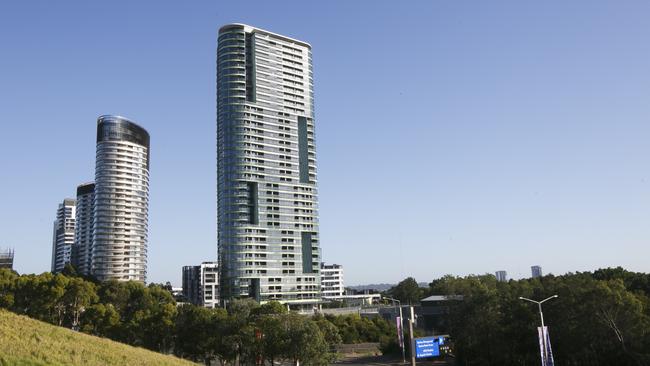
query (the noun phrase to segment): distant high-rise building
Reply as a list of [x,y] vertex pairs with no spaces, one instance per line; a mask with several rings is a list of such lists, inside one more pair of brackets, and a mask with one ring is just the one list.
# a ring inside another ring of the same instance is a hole
[[93,224],[93,238],[91,254],[92,274],[100,280],[115,279],[121,281],[132,281],[146,282],[147,263],[148,211],[149,188],[150,136],[146,130],[124,117],[106,115],[98,117],[97,130],[96,161]]
[[11,249],[8,249],[0,251],[0,268],[4,268],[13,269],[14,251]]
[[77,196],[75,237],[72,256],[72,262],[80,274],[88,275],[91,274],[92,247],[93,229],[93,213],[95,190],[95,183],[85,183],[77,187]]
[[501,271],[496,271],[495,276],[496,274],[497,281],[502,282],[506,282],[507,280],[507,272],[504,270],[499,270]]
[[182,266],[182,292],[185,299],[188,302],[195,305],[200,306],[202,302],[201,297],[201,266],[191,266]]
[[533,266],[531,266],[531,270],[532,278],[537,278],[542,277],[542,267],[537,265]]
[[345,291],[343,273],[343,266],[336,264],[329,264],[321,263],[321,294],[324,299],[336,299],[341,298],[345,295]]
[[51,265],[51,271],[55,273],[61,272],[67,264],[71,263],[72,249],[74,244],[75,228],[76,203],[74,199],[65,199],[62,203],[58,205],[56,216],[53,227],[52,260]]
[[228,24],[219,30],[217,57],[217,109],[218,249],[221,297],[225,302],[232,298],[249,297],[262,302],[274,300],[289,304],[293,308],[311,308],[320,301],[318,214],[312,60],[311,46],[304,42],[257,28],[241,24]]

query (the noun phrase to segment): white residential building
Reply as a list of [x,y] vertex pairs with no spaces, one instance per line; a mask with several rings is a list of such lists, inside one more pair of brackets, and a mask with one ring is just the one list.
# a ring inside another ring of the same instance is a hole
[[91,272],[98,280],[109,280],[146,282],[147,268],[148,214],[149,189],[150,137],[147,131],[133,122],[123,117],[110,115],[106,115],[98,117],[97,130],[96,159],[93,218],[93,230],[91,262]]
[[183,284],[182,291],[183,295],[188,302],[198,306],[202,306],[210,308],[214,308],[219,306],[219,285],[218,266],[217,262],[204,262],[200,265],[196,266],[184,266],[182,270],[183,274],[182,280]]
[[64,268],[66,264],[71,263],[72,253],[72,248],[74,244],[75,232],[76,202],[74,199],[64,199],[63,203],[59,204],[53,229],[52,259],[51,266],[51,271],[55,273],[61,272]]
[[219,287],[218,266],[217,262],[203,262],[200,266],[200,275],[201,283],[200,283],[202,302],[202,306],[210,308],[215,308],[219,306]]
[[343,269],[342,265],[321,263],[321,296],[325,299],[342,299],[345,294]]

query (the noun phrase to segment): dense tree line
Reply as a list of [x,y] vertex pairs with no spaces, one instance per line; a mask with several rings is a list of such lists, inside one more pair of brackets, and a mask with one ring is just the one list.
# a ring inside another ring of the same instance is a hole
[[249,299],[233,301],[227,309],[209,309],[188,304],[178,305],[169,291],[162,286],[154,284],[147,286],[134,282],[98,281],[77,276],[69,269],[63,274],[20,275],[7,269],[0,269],[0,307],[50,323],[164,353],[172,353],[184,358],[207,363],[217,361],[223,365],[271,363],[282,360],[307,365],[326,365],[336,356],[332,347],[339,343],[381,342],[387,347],[394,346],[395,328],[383,319],[368,320],[357,315],[335,317],[327,316],[308,317],[287,312],[285,307],[276,302],[260,305]]
[[549,330],[556,365],[650,365],[650,274],[628,272],[620,267],[588,272],[504,282],[497,282],[493,275],[458,277],[448,276],[432,281],[428,288],[418,288],[414,279],[407,279],[388,292],[406,303],[431,295],[463,295],[463,301],[452,301],[445,326],[454,341],[457,359],[461,365],[539,365],[540,359],[536,328],[540,322],[537,305],[520,300],[519,296],[539,300],[558,294],[558,298],[545,303],[543,307],[545,322]]
[[[397,351],[395,326],[380,318],[368,319],[356,315],[307,317],[287,312],[284,306],[273,302],[261,306],[251,300],[236,300],[226,309],[208,309],[186,304],[178,306],[168,290],[156,284],[147,286],[132,282],[99,282],[69,274],[22,275],[0,268],[0,307],[57,325],[201,362],[219,361],[222,365],[268,363],[279,361],[299,361],[305,365],[325,365],[335,356],[331,348],[338,343],[380,342],[383,351]],[[410,277],[387,292],[392,296],[412,305],[428,295],[463,295],[463,300],[451,301],[442,325],[452,338],[457,359],[461,365],[538,365],[539,355],[536,327],[540,324],[536,305],[519,300],[520,296],[539,300],[556,294],[560,297],[544,304],[545,321],[549,327],[556,365],[650,365],[650,275],[615,268],[588,272],[497,283],[493,275],[459,277],[447,276],[433,281],[423,289]]]

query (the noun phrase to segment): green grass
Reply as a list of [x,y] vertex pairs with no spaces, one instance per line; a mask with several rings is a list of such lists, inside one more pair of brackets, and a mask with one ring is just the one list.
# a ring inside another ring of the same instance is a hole
[[196,364],[171,356],[167,356],[140,348],[130,346],[106,339],[88,335],[52,325],[23,316],[16,315],[0,308],[0,365],[30,365],[82,365],[86,366],[137,365],[170,365],[187,366]]

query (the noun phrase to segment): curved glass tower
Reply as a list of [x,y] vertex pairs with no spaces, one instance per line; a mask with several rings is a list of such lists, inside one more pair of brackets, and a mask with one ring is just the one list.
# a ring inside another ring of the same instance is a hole
[[219,29],[217,61],[218,249],[220,272],[221,298],[226,301],[233,298],[252,297],[262,302],[275,300],[290,304],[293,308],[310,308],[320,300],[318,225],[311,46],[301,41],[242,24],[229,24]]
[[146,130],[129,120],[118,116],[106,115],[98,117],[97,132],[95,186],[93,217],[92,273],[100,280],[116,279],[122,281],[134,280],[135,281],[146,282],[147,256],[148,215],[150,137]]

